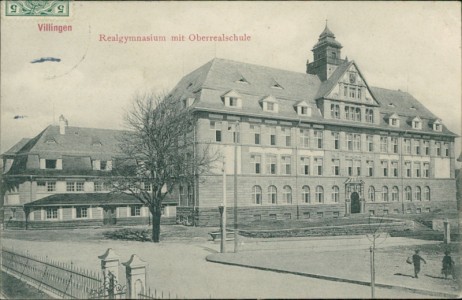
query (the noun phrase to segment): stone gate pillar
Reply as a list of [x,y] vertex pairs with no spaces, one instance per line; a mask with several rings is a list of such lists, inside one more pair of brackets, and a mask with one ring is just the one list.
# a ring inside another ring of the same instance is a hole
[[126,267],[127,291],[127,299],[140,299],[139,294],[143,294],[146,293],[146,269],[147,263],[143,261],[135,254],[133,254],[128,261],[122,264]]
[[104,254],[100,256],[98,256],[101,261],[101,267],[103,274],[105,289],[105,294],[110,296],[114,294],[115,284],[119,278],[119,257],[112,248],[108,248]]

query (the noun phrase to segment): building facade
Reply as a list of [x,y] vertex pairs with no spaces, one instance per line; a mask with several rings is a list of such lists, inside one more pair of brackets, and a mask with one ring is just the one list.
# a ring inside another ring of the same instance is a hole
[[[108,179],[121,156],[119,151],[117,137],[122,132],[115,130],[75,127],[67,126],[67,122],[62,115],[58,126],[50,125],[35,137],[31,139],[23,139],[9,150],[3,154],[4,200],[3,204],[4,228],[20,228],[24,229],[43,228],[69,228],[87,226],[126,225],[149,224],[151,219],[149,209],[141,205],[139,201],[129,195],[111,192],[111,187]],[[168,199],[165,203],[163,219],[163,223],[175,223],[175,201]]]
[[[413,214],[456,209],[454,142],[456,135],[447,129],[442,121],[407,92],[386,89],[369,86],[356,62],[341,58],[341,45],[327,26],[312,49],[315,61],[306,64],[306,73],[299,73],[216,58],[184,77],[171,93],[186,107],[195,112],[199,119],[196,131],[198,147],[210,143],[223,154],[225,162],[228,220],[233,221],[234,180],[237,180],[237,201],[239,222],[267,220],[337,217],[359,213],[375,215]],[[197,182],[195,201],[180,201],[177,211],[177,218],[192,220],[199,225],[217,225],[219,220],[218,206],[223,202],[223,182],[222,167],[218,166]]]

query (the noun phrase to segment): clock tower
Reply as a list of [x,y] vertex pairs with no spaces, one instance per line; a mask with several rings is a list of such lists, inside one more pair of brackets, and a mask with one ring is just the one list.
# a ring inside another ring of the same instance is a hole
[[314,46],[312,50],[314,57],[314,61],[310,63],[307,61],[307,73],[317,75],[323,81],[327,80],[332,74],[339,65],[343,64],[346,60],[341,58],[341,50],[342,46],[339,42],[335,40],[335,35],[331,32],[326,23],[325,29],[320,35],[318,41]]

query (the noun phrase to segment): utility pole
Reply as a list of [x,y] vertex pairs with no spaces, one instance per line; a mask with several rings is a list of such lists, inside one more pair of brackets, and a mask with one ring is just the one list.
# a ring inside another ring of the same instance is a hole
[[221,232],[221,253],[225,253],[226,251],[226,207],[227,209],[226,201],[227,203],[226,196],[226,162],[224,158],[223,160],[223,201],[221,215],[221,225],[222,223]]
[[376,237],[374,232],[373,239],[373,246],[370,247],[370,259],[371,277],[371,298],[374,299],[375,297],[375,241]]
[[237,196],[237,169],[238,165],[237,158],[238,143],[239,133],[239,121],[236,121],[235,125],[234,136],[234,253],[238,253],[238,219],[237,215],[238,211]]

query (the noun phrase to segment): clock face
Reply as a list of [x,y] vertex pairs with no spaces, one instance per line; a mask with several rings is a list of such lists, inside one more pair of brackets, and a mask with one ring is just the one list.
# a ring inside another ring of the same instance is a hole
[[355,83],[356,81],[356,73],[352,72],[350,73],[349,74],[349,79],[350,83]]

